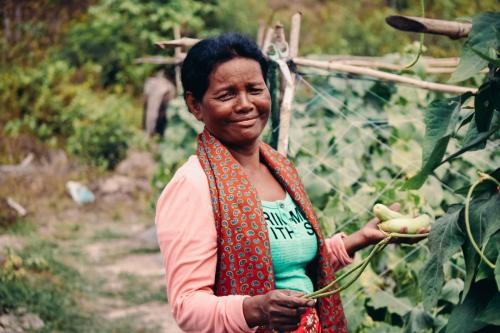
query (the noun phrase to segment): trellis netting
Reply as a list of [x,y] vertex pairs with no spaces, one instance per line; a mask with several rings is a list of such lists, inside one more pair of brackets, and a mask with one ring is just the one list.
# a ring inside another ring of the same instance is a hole
[[[368,78],[328,73],[317,69],[297,74],[296,92],[289,135],[288,157],[295,163],[318,214],[325,234],[330,235],[337,232],[352,233],[373,218],[372,208],[375,203],[401,203],[401,210],[408,213],[426,213],[434,217],[440,216],[449,205],[464,201],[466,195],[456,190],[470,185],[474,169],[491,169],[500,162],[498,147],[491,143],[483,150],[467,153],[450,165],[439,167],[420,190],[402,190],[402,184],[419,170],[422,157],[421,144],[425,133],[424,112],[430,101],[440,95],[436,93]],[[349,332],[401,332],[403,325],[409,332],[437,329],[446,323],[446,318],[423,311],[418,284],[418,273],[430,255],[425,240],[413,245],[391,245],[373,259],[359,280],[341,294],[349,323]],[[159,167],[153,182],[160,191],[176,170],[195,150],[195,135],[203,128],[188,112],[182,100],[178,98],[172,102],[169,112],[169,125],[164,139],[160,144]],[[465,273],[463,258],[458,254],[447,263],[446,273],[447,279],[441,298],[440,306],[457,305]],[[269,141],[273,131],[280,130],[269,125],[262,139]],[[366,250],[355,255],[357,261],[367,254]],[[450,145],[459,145],[452,141]]]

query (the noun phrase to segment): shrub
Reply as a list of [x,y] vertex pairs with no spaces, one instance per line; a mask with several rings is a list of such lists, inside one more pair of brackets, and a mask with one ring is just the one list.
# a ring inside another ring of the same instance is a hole
[[[133,131],[127,121],[124,114],[124,106],[130,107],[130,105],[126,105],[127,101],[116,96],[111,95],[104,100],[101,107],[98,107],[96,110],[88,109],[89,113],[84,118],[74,121],[74,132],[69,138],[67,144],[68,151],[82,158],[90,164],[108,169],[114,168],[126,155],[127,150],[129,146],[129,140]],[[90,104],[85,107],[90,107]]]

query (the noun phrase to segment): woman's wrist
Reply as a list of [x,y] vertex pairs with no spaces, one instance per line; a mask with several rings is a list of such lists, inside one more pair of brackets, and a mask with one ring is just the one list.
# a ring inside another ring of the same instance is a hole
[[246,297],[243,302],[243,313],[248,326],[251,328],[256,326],[260,326],[264,324],[264,315],[261,309],[260,302],[263,295],[258,295],[256,296]]
[[373,239],[363,230],[365,229],[361,229],[353,233],[344,237],[343,240],[346,251],[350,257],[354,256],[355,252],[365,247],[376,243],[378,241]]

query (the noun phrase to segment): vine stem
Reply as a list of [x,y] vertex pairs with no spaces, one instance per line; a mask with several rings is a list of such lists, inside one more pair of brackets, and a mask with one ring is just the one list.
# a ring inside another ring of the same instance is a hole
[[[420,57],[423,51],[424,37],[424,33],[420,33],[419,48],[416,56],[413,61],[404,67],[404,69],[408,69],[412,67],[416,64]],[[425,15],[425,2],[424,0],[420,0],[421,17],[424,17]]]
[[476,187],[484,181],[491,181],[495,183],[500,190],[500,182],[496,180],[496,179],[485,173],[479,172],[479,178],[470,188],[467,195],[465,205],[465,223],[467,232],[469,239],[475,250],[480,256],[485,263],[493,269],[497,266],[489,260],[485,255],[476,242],[473,237],[470,225],[470,202],[474,191]]
[[[374,255],[382,251],[388,244],[391,239],[396,238],[422,238],[427,237],[430,233],[416,234],[388,233],[383,232],[386,234],[386,237],[376,244],[367,257],[360,262],[355,266],[337,278],[329,284],[322,288],[309,294],[301,296],[304,298],[315,299],[332,295],[340,292],[346,289],[354,283],[359,277],[365,269]],[[357,271],[353,278],[348,281],[345,285],[336,289],[331,289],[336,284],[343,280]]]
[[[344,290],[357,280],[369,263],[372,257],[377,253],[383,250],[393,236],[389,235],[389,236],[385,238],[375,245],[367,257],[354,267],[326,286],[314,292],[307,295],[303,296],[304,298],[313,299],[329,296]],[[343,286],[339,288],[328,291],[330,289],[336,284],[347,277],[353,273],[359,269],[359,270],[353,278]]]

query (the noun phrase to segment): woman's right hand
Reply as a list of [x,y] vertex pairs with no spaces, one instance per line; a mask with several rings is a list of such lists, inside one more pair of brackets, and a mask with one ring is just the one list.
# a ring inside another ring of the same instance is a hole
[[308,307],[314,307],[316,301],[299,297],[305,293],[283,289],[281,290],[272,290],[263,295],[259,295],[246,298],[243,303],[243,310],[245,318],[249,327],[261,326],[266,325],[273,329],[288,331],[295,331],[300,323],[301,317]]

